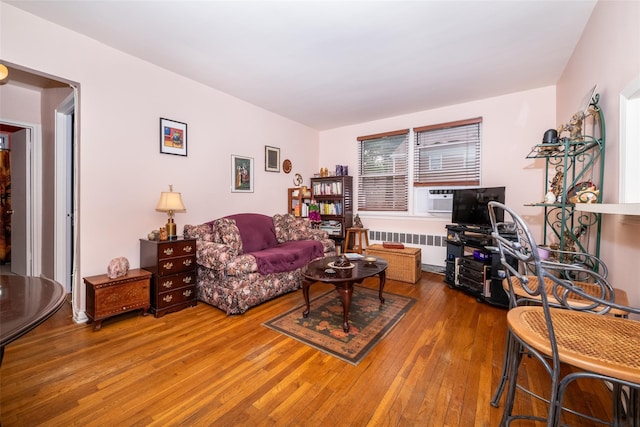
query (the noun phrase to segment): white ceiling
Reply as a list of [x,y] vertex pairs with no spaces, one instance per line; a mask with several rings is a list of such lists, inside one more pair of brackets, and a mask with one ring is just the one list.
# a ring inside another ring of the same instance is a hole
[[170,70],[296,121],[321,130],[556,84],[586,25],[597,0],[371,1],[51,1],[6,1],[12,5]]

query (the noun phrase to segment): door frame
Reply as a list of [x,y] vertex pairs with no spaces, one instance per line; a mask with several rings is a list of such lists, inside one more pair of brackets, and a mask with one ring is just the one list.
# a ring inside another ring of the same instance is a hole
[[41,186],[42,178],[42,148],[41,125],[31,123],[5,119],[0,117],[0,123],[22,128],[28,130],[30,135],[30,141],[27,141],[26,154],[28,158],[26,179],[28,191],[26,202],[27,208],[25,213],[27,226],[25,239],[26,255],[26,275],[40,276],[42,271],[42,262],[41,258],[42,246],[42,211],[41,194],[42,190]]
[[77,228],[75,222],[75,210],[74,195],[78,189],[74,177],[76,167],[73,152],[75,148],[75,134],[74,129],[75,121],[72,117],[76,109],[75,90],[55,109],[55,176],[54,239],[54,279],[65,286],[67,293],[71,293],[75,283],[74,273],[76,269],[75,242]]

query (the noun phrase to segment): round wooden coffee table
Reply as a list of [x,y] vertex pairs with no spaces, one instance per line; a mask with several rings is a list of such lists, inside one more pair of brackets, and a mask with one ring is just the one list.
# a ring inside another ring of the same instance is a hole
[[306,308],[303,313],[303,317],[307,318],[310,311],[309,288],[312,283],[319,282],[329,283],[334,285],[341,299],[343,307],[343,330],[348,333],[349,329],[348,318],[353,291],[355,283],[361,283],[365,278],[379,275],[379,296],[381,303],[385,302],[382,294],[386,279],[386,270],[388,262],[378,257],[375,263],[367,263],[361,259],[355,260],[350,260],[352,267],[348,268],[339,268],[328,265],[336,261],[338,256],[315,259],[302,269],[302,274],[305,279],[302,284],[303,295],[306,303]]
[[33,329],[45,321],[64,305],[66,294],[66,290],[62,284],[45,278],[13,275],[0,275],[0,334],[0,366],[3,358],[5,346]]

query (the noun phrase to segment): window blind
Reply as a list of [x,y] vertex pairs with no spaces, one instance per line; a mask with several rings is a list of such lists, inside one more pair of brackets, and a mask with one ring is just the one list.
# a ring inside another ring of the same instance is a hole
[[414,129],[415,136],[414,153],[414,186],[475,186],[480,185],[480,166],[481,132],[482,117],[467,120],[422,127]]
[[359,144],[358,157],[359,170],[358,181],[359,186],[358,199],[358,210],[365,211],[408,211],[408,151],[409,129],[406,129],[387,133],[358,137]]

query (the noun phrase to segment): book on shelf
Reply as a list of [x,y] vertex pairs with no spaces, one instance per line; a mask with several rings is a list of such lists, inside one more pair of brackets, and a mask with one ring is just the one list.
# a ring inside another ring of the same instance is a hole
[[343,210],[342,207],[342,203],[340,202],[331,202],[327,203],[325,202],[321,202],[320,204],[319,202],[319,207],[321,215],[342,215]]
[[308,217],[309,213],[309,205],[305,203],[296,203],[294,207],[294,216],[299,217]]
[[339,181],[335,181],[333,182],[318,182],[314,183],[313,187],[313,191],[314,195],[342,195],[342,183]]

